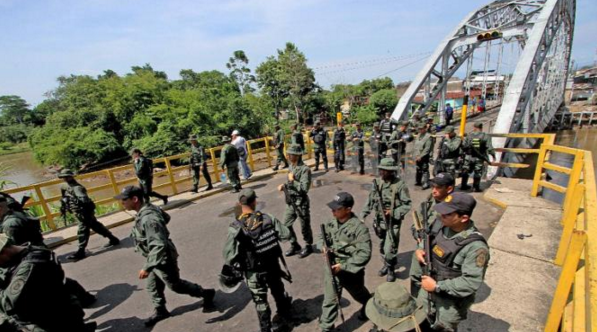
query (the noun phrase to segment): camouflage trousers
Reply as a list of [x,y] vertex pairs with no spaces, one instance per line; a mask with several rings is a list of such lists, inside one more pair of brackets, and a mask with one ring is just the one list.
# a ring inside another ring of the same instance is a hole
[[[466,320],[468,311],[474,301],[475,296],[474,294],[464,298],[459,298],[447,295],[433,293],[431,295],[432,299],[430,316],[431,318],[430,323],[434,331],[452,332],[456,332],[460,322]],[[425,308],[429,308],[429,293],[420,287],[417,298],[417,303]],[[421,276],[420,274],[416,277],[420,280]]]
[[91,230],[104,237],[109,238],[113,237],[112,233],[101,223],[96,218],[93,211],[85,212],[76,213],[75,216],[78,221],[78,229],[77,233],[79,250],[85,250],[88,244]]
[[282,145],[281,147],[277,148],[276,147],[277,158],[276,162],[275,167],[277,167],[281,164],[284,163],[285,168],[286,167],[288,166],[288,162],[284,154],[284,146]]
[[457,167],[458,165],[457,160],[453,159],[444,159],[446,160],[442,160],[443,172],[445,172],[449,173],[455,178],[457,178]]
[[260,316],[264,314],[269,318],[271,315],[271,309],[268,300],[268,290],[270,290],[276,304],[277,312],[284,317],[289,317],[291,307],[290,298],[285,291],[285,289],[281,274],[279,269],[266,272],[259,272],[247,271],[245,274],[247,287],[248,287],[257,311]]
[[313,235],[311,227],[310,218],[310,203],[308,199],[303,201],[297,201],[296,205],[298,210],[298,214],[292,206],[287,204],[284,215],[284,225],[289,228],[290,232],[290,236],[289,241],[292,245],[298,245],[298,239],[293,227],[294,222],[298,219],[300,219],[301,229],[303,239],[307,245],[313,245]]
[[388,231],[385,221],[381,220],[376,220],[373,222],[377,225],[375,233],[381,239],[379,248],[381,256],[385,264],[391,266],[395,266],[397,262],[398,251],[400,239],[401,220],[393,220],[393,223],[391,231]]
[[146,282],[146,288],[151,298],[151,300],[155,308],[165,308],[166,302],[164,291],[166,286],[175,293],[189,295],[193,297],[202,297],[204,290],[201,286],[182,279],[180,278],[179,269],[176,261],[170,261],[165,264],[159,266],[155,268],[150,272]]
[[196,190],[198,189],[200,180],[200,171],[202,171],[202,173],[208,185],[212,184],[211,178],[209,172],[207,168],[207,164],[203,162],[203,165],[192,166],[191,169],[192,173],[193,189]]
[[322,159],[324,168],[326,171],[328,168],[327,150],[325,146],[321,147],[322,146],[315,146],[314,150],[315,162],[315,169],[319,168],[320,157]]
[[473,157],[471,156],[467,156],[464,163],[462,173],[467,175],[471,173],[472,173],[474,178],[481,178],[483,175],[485,167],[484,161],[482,159]]
[[359,303],[364,306],[371,297],[369,290],[365,286],[365,281],[364,279],[365,273],[364,269],[356,273],[352,273],[344,271],[339,272],[336,276],[332,276],[327,268],[324,270],[324,297],[322,305],[322,313],[319,322],[320,328],[325,331],[329,330],[333,327],[338,315],[338,308],[339,304],[336,297],[336,293],[333,286],[332,278],[335,278],[340,289],[336,290],[341,293],[345,288],[349,294]]
[[238,164],[233,164],[229,165],[226,165],[226,169],[227,173],[228,181],[231,186],[236,189],[240,189],[241,187],[241,182],[239,172]]

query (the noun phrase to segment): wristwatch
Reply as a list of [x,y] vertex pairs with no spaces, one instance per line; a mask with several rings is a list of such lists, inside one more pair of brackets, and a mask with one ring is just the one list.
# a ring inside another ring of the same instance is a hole
[[436,284],[434,291],[434,293],[440,293],[441,290],[440,289],[439,284]]

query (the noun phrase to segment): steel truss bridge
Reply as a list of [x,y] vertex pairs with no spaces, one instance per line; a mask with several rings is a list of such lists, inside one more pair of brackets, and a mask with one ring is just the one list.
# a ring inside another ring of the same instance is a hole
[[[532,0],[508,1],[498,0],[470,13],[439,45],[401,98],[392,115],[393,119],[406,119],[412,111],[415,97],[423,91],[423,103],[416,112],[424,113],[436,102],[439,106],[440,116],[445,105],[448,82],[459,70],[466,70],[465,87],[467,94],[471,86],[470,81],[475,53],[484,53],[481,64],[486,77],[489,70],[491,54],[497,52],[497,63],[493,69],[497,78],[503,70],[504,45],[515,45],[519,51],[515,68],[506,81],[501,96],[498,83],[493,95],[501,100],[501,108],[492,133],[540,133],[544,131],[564,101],[565,86],[568,75],[575,17],[576,0]],[[511,139],[494,137],[493,144],[499,151],[503,148],[527,148],[535,145],[535,139]],[[517,163],[523,157],[508,153],[498,152],[498,158]],[[487,80],[483,79],[482,97],[485,98],[487,91]],[[497,170],[492,168],[489,175],[494,175]]]

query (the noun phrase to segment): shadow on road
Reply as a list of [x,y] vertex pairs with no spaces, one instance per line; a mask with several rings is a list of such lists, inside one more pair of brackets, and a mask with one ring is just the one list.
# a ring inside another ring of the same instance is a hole
[[249,291],[243,283],[243,284],[239,290],[231,294],[228,294],[218,291],[215,297],[214,303],[216,308],[215,311],[223,314],[216,317],[211,318],[206,321],[207,324],[212,324],[218,322],[225,321],[233,317],[244,309],[251,300],[251,296]]
[[126,318],[120,318],[106,321],[99,325],[96,331],[122,332],[141,331],[151,331],[154,329],[151,327],[145,327],[143,323],[143,319],[136,317],[130,317]]
[[[293,301],[292,306],[292,310],[293,324],[295,328],[303,324],[307,324],[313,321],[318,319],[321,315],[322,311],[321,310],[323,299],[323,294],[322,294],[310,299],[305,300],[301,299],[297,299]],[[343,297],[340,303],[342,308],[348,307],[351,302]]]
[[87,318],[91,320],[96,319],[104,315],[112,310],[129,298],[134,292],[140,290],[136,285],[132,285],[124,283],[116,284],[109,285],[102,289],[97,291],[97,296],[98,300],[91,308],[102,308],[94,313]]
[[396,278],[399,279],[407,279],[409,278],[409,274],[412,261],[412,257],[414,253],[414,249],[410,251],[404,252],[398,254],[397,258],[399,269],[397,273],[396,274]]
[[[88,248],[86,251],[87,257],[86,255],[85,259],[89,259],[90,257],[113,251],[133,248],[134,246],[133,240],[129,236],[120,240],[120,244],[118,245],[107,248],[102,248],[103,245],[98,248]],[[74,253],[74,251],[60,255],[57,257],[61,264],[67,264],[76,262],[75,260],[71,260],[66,257]]]

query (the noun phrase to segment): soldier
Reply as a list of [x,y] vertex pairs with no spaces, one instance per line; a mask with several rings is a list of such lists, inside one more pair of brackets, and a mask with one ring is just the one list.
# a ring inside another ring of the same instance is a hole
[[352,133],[351,138],[353,145],[354,152],[358,153],[358,160],[360,167],[359,173],[362,175],[364,174],[364,144],[365,134],[361,128],[361,124],[357,122],[355,125],[357,129]]
[[421,116],[418,114],[420,113],[417,113],[413,114],[409,122],[409,128],[410,128],[412,133],[415,134],[419,133],[418,132],[418,128],[420,124]]
[[[275,325],[274,330],[278,330],[280,326],[286,326],[290,320],[290,314],[292,298],[286,293],[282,279],[291,280],[290,274],[287,269],[279,242],[288,240],[291,231],[272,215],[256,211],[257,201],[257,195],[253,189],[244,189],[239,196],[242,212],[239,218],[232,222],[228,229],[228,235],[223,252],[226,265],[236,267],[243,273],[257,310],[261,332],[272,332],[271,310],[267,300],[269,288],[276,303],[277,314],[274,318]],[[287,271],[283,271],[280,265],[281,261]]]
[[376,122],[373,126],[373,132],[371,136],[375,142],[374,143],[375,147],[374,152],[377,158],[378,163],[385,157],[387,150],[390,136],[388,136],[388,140],[386,140],[386,136],[380,129],[380,125]]
[[447,126],[445,129],[445,135],[440,143],[438,155],[437,165],[441,167],[437,171],[434,167],[434,173],[437,174],[441,172],[445,172],[449,173],[455,178],[458,170],[458,161],[460,157],[461,153],[461,148],[462,142],[460,138],[456,135],[454,126]]
[[496,156],[492,144],[491,138],[488,134],[483,132],[483,126],[482,122],[475,122],[473,132],[468,135],[463,143],[463,147],[466,155],[462,173],[461,190],[467,190],[471,188],[467,184],[469,175],[472,171],[473,175],[473,187],[475,192],[481,192],[480,184],[485,165],[483,164],[486,162],[490,163],[489,155],[491,155],[495,161]]
[[[454,191],[455,187],[455,178],[449,173],[439,173],[436,177],[430,180],[432,191],[425,201],[421,202],[418,211],[415,211],[418,220],[421,222],[420,229],[413,223],[411,229],[413,236],[418,243],[422,241],[424,236],[433,226],[433,225],[439,217],[434,207],[437,203],[444,201],[446,197]],[[420,288],[422,269],[418,262],[415,254],[413,254],[410,271],[409,273],[411,281],[411,294],[416,297]],[[423,208],[425,206],[427,214],[427,229],[423,228],[424,213]]]
[[234,146],[230,144],[231,140],[229,137],[225,136],[222,139],[223,147],[220,155],[219,166],[222,172],[226,171],[229,183],[233,188],[232,193],[238,193],[242,189],[238,166],[239,158],[238,151]]
[[[39,219],[33,217],[23,211],[13,210],[15,206],[9,202],[5,196],[0,196],[0,232],[5,234],[13,245],[26,245],[30,244],[37,247],[47,247],[43,241],[43,237],[40,225]],[[69,278],[65,278],[65,285],[71,294],[78,298],[79,301],[84,308],[88,307],[96,301],[96,297],[87,291],[76,281]],[[6,195],[11,198],[10,195]]]
[[73,172],[68,169],[64,169],[58,174],[58,178],[63,179],[65,183],[61,188],[61,210],[63,214],[67,211],[73,213],[78,222],[78,238],[79,246],[77,251],[69,256],[68,259],[75,260],[85,259],[86,255],[85,250],[88,244],[91,230],[95,231],[98,234],[109,239],[109,243],[103,246],[107,248],[120,244],[120,242],[103,224],[99,222],[95,216],[95,204],[88,195],[85,187],[80,184],[75,180]]
[[339,192],[333,200],[327,204],[332,211],[333,219],[325,223],[322,228],[325,232],[320,235],[318,246],[330,259],[331,268],[326,268],[324,272],[324,297],[322,307],[322,314],[319,320],[319,326],[323,332],[328,332],[334,330],[334,323],[338,316],[342,289],[345,288],[354,299],[362,305],[358,318],[366,321],[365,306],[371,295],[365,286],[365,268],[371,258],[372,245],[368,228],[352,211],[354,204],[354,198],[348,192]]
[[325,171],[327,172],[328,170],[327,149],[328,135],[324,128],[322,128],[320,123],[318,120],[314,125],[314,129],[311,131],[310,136],[314,143],[315,165],[315,171],[319,170],[319,165],[320,155],[322,159]]
[[340,170],[344,170],[345,158],[345,153],[346,133],[343,127],[343,122],[338,122],[337,128],[334,133],[333,140],[334,154],[335,172],[339,172]]
[[164,205],[167,205],[168,201],[168,195],[162,195],[152,190],[153,176],[153,163],[151,159],[146,158],[143,154],[140,149],[134,148],[132,151],[133,163],[135,172],[138,179],[140,187],[143,189],[146,201],[150,201],[150,197],[156,197],[162,200]]
[[415,140],[414,147],[414,151],[413,151],[416,164],[416,171],[415,186],[422,186],[422,189],[429,189],[428,179],[429,181],[429,164],[430,158],[432,151],[432,145],[431,136],[427,133],[427,129],[425,124],[420,124],[418,128],[419,134]]
[[[290,237],[289,239],[291,246],[289,250],[285,252],[285,256],[292,256],[300,253],[299,258],[305,258],[313,252],[312,243],[313,245],[313,238],[310,220],[310,202],[308,194],[311,183],[311,169],[298,160],[302,153],[302,151],[298,145],[291,145],[287,150],[288,158],[291,164],[288,175],[288,179],[287,183],[279,185],[278,190],[284,192],[286,204],[284,216],[284,225],[290,229]],[[305,247],[303,248],[299,245],[296,234],[293,228],[293,223],[300,218],[302,235],[305,242]]]
[[367,317],[374,323],[374,327],[368,332],[421,332],[422,328],[426,327],[426,312],[422,305],[418,305],[413,297],[409,295],[407,290],[401,283],[392,283],[386,282],[377,287],[373,296],[368,302],[366,306],[366,311]]
[[207,163],[204,151],[202,146],[198,144],[197,135],[190,135],[189,140],[191,143],[190,161],[190,165],[192,173],[193,181],[193,189],[190,191],[197,194],[200,180],[200,170],[202,170],[203,175],[208,185],[205,191],[208,191],[213,189],[211,178],[207,167]]
[[392,134],[396,128],[396,121],[394,121],[391,117],[391,113],[387,112],[385,114],[385,118],[380,121],[379,124],[380,130],[382,133],[383,137],[382,142],[384,142],[382,146],[385,149],[380,152],[385,158],[385,153],[387,150],[387,142],[389,142]]
[[[299,124],[293,124],[291,127],[292,132],[291,137],[291,145],[294,144],[298,144],[301,148],[302,151],[305,152],[305,146],[304,137]],[[302,156],[300,156],[299,161],[302,161]]]
[[408,122],[405,121],[400,123],[398,129],[393,132],[390,138],[390,145],[392,157],[398,165],[399,163],[403,170],[406,168],[406,160],[405,156],[407,143],[413,140],[412,134],[411,136],[407,129],[408,127]]
[[373,223],[373,227],[377,236],[381,239],[380,246],[380,251],[384,265],[378,274],[380,277],[385,276],[387,281],[391,282],[395,281],[395,269],[397,262],[401,225],[404,218],[411,208],[412,203],[407,185],[397,175],[398,167],[392,158],[384,158],[379,165],[381,181],[374,180],[367,202],[362,211],[363,221],[374,210],[375,216]]
[[72,297],[64,282],[65,274],[60,264],[52,251],[46,248],[38,247],[28,244],[24,246],[13,245],[6,235],[0,233],[0,311],[3,317],[2,331],[43,331],[52,332],[75,331],[88,332],[95,331],[97,324],[93,322],[84,323],[84,312],[78,301]]
[[283,169],[288,168],[288,162],[284,155],[284,148],[285,144],[284,142],[285,138],[285,134],[283,129],[281,129],[279,124],[276,124],[275,127],[276,132],[274,138],[274,146],[276,150],[277,154],[277,158],[275,167],[273,168],[274,172],[278,170],[281,163],[285,163]]
[[213,299],[216,291],[212,289],[205,289],[198,285],[180,278],[179,269],[177,261],[178,253],[174,244],[170,238],[170,234],[166,226],[170,219],[169,215],[160,208],[144,200],[143,190],[134,186],[127,186],[114,198],[120,200],[124,208],[129,211],[133,210],[137,212],[131,234],[133,240],[135,244],[135,251],[140,252],[142,256],[146,258],[146,263],[139,272],[139,279],[147,279],[146,287],[152,300],[155,310],[153,315],[144,321],[145,326],[153,326],[158,322],[171,316],[166,307],[164,292],[166,286],[175,293],[184,294],[203,299],[203,311],[208,313],[213,307]]
[[430,253],[425,252],[423,242],[419,243],[415,253],[419,263],[424,266],[426,255],[430,255],[432,275],[421,275],[421,288],[418,295],[418,302],[422,304],[424,308],[430,308],[427,314],[433,329],[437,331],[456,331],[459,323],[467,317],[468,310],[475,300],[475,294],[483,282],[489,259],[489,249],[485,239],[475,226],[470,217],[476,205],[476,201],[471,195],[463,193],[452,193],[442,202],[433,207],[440,217],[441,222],[436,222],[430,231]]

